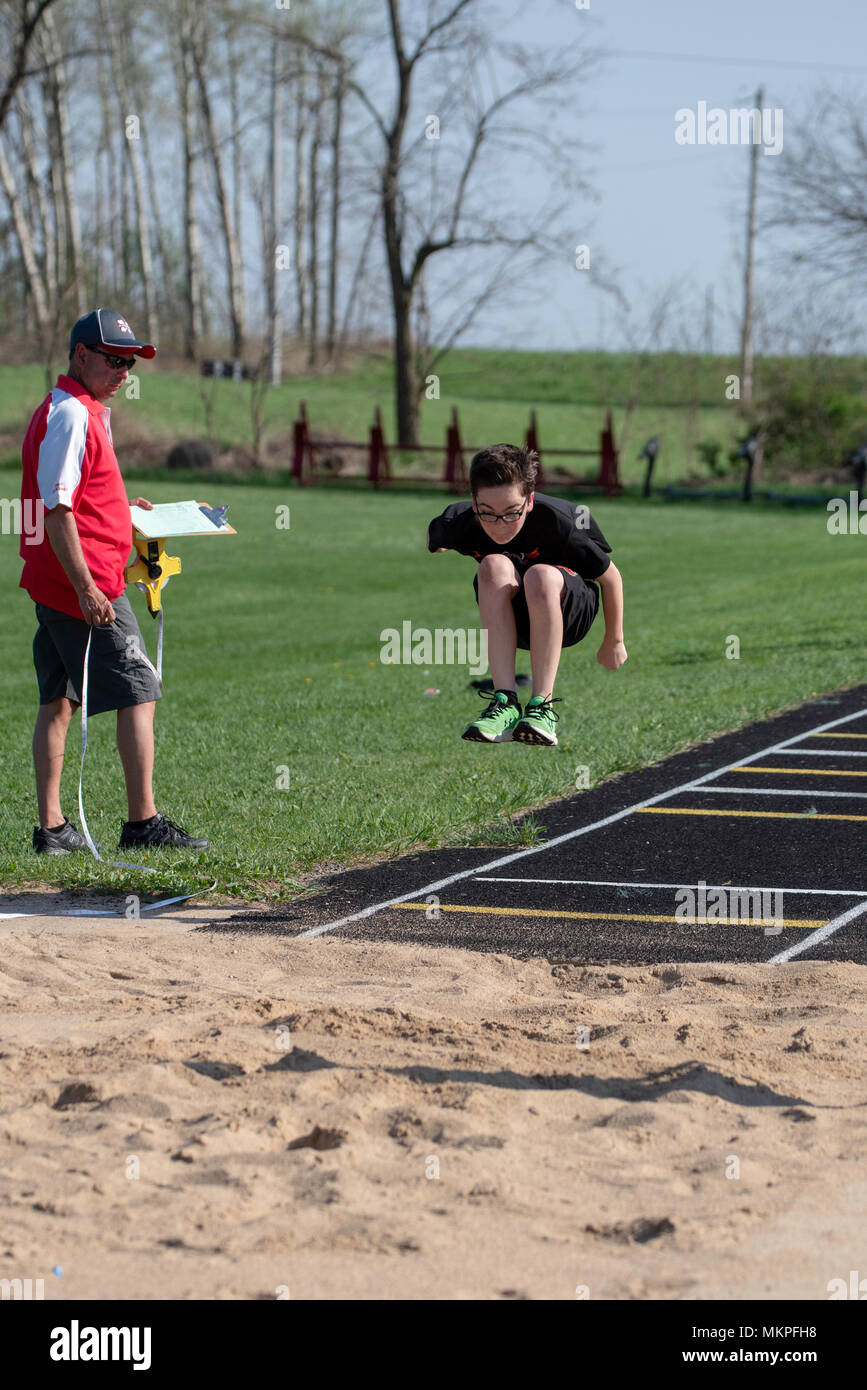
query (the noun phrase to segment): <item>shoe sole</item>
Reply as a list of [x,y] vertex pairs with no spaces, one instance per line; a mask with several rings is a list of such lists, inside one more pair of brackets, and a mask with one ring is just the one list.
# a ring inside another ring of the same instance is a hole
[[[39,855],[46,854],[50,856],[54,856],[75,853],[89,852],[87,844],[85,843],[80,846],[70,847],[48,847],[34,848],[34,853]],[[101,849],[101,844],[96,844],[97,850]]]
[[487,738],[477,730],[465,731],[461,736],[464,740],[488,744],[501,743],[513,740],[514,735],[512,729],[507,729],[502,733],[492,738]]
[[186,845],[145,842],[138,841],[131,843],[119,843],[118,848],[118,852],[123,851],[143,849],[178,850],[202,850],[210,848],[210,842],[206,845]]
[[522,728],[519,726],[513,733],[514,741],[539,746],[556,746],[558,742],[556,735],[546,735],[532,728]]

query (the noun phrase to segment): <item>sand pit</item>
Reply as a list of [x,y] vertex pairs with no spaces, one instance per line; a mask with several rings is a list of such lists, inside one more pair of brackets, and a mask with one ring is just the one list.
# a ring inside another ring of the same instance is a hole
[[548,963],[456,950],[199,931],[190,913],[147,923],[64,919],[0,923],[3,927],[0,1176],[4,1212],[0,1277],[44,1278],[46,1298],[195,1299],[330,1298],[573,1299],[582,1288],[594,1299],[828,1299],[827,1282],[862,1267],[867,1185],[864,1169],[867,972],[849,964],[614,966]]

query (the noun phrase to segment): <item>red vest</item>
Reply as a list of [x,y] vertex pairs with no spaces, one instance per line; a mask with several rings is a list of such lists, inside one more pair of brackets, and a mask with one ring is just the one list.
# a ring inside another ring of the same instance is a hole
[[[124,572],[133,545],[129,502],[111,440],[108,408],[91,396],[79,382],[60,374],[56,386],[33,415],[23,443],[21,503],[22,523],[20,554],[25,563],[20,583],[35,601],[83,620],[76,592],[52,549],[47,533],[35,544],[43,528],[33,525],[43,504],[49,511],[60,502],[71,507],[79,533],[83,555],[95,583],[111,601],[122,594],[126,586]],[[43,500],[39,484],[40,471],[47,494]]]

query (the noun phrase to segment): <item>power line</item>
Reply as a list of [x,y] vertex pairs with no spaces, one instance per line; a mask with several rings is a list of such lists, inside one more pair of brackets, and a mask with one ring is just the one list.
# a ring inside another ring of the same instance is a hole
[[854,73],[867,73],[867,66],[842,64],[825,64],[813,62],[792,62],[781,60],[772,60],[750,57],[722,57],[718,56],[677,54],[632,50],[609,50],[607,56],[617,56],[678,62],[705,63],[742,66],[748,63],[764,68],[771,67],[812,71],[838,71]]

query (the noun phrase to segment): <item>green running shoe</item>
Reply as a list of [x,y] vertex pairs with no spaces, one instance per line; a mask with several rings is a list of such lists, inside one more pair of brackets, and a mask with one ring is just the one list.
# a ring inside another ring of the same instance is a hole
[[559,717],[552,707],[553,703],[562,702],[552,697],[532,696],[528,704],[524,716],[515,726],[512,737],[516,741],[531,744],[553,746],[558,742],[555,730],[555,724]]
[[464,740],[480,742],[495,742],[512,741],[512,731],[521,719],[521,710],[520,705],[512,703],[502,691],[496,691],[489,697],[487,692],[479,691],[482,698],[489,699],[487,707],[477,718],[466,727],[462,734]]

